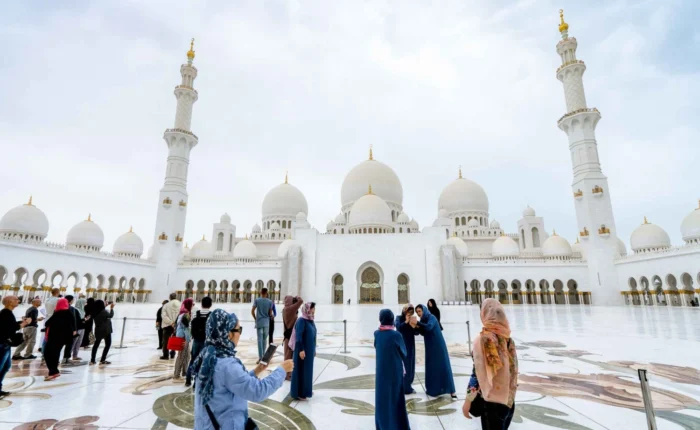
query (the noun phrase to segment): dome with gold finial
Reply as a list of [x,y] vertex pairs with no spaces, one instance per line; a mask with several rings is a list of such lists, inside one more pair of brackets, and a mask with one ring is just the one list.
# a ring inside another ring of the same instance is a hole
[[288,182],[288,175],[285,175],[285,182],[271,189],[264,198],[262,206],[262,210],[263,222],[268,217],[295,217],[299,212],[308,213],[308,206],[306,198],[300,190]]
[[368,184],[372,183],[374,193],[399,212],[402,210],[403,194],[403,190],[402,185],[398,177],[392,168],[374,158],[372,148],[370,148],[368,159],[353,167],[344,178],[341,188],[341,203],[344,211],[347,212],[347,209],[366,194]]
[[564,13],[563,9],[560,9],[559,12],[560,16],[560,20],[559,29],[560,33],[563,33],[569,30],[569,25],[565,22],[564,17]]
[[440,195],[438,203],[438,208],[444,209],[448,212],[448,216],[453,216],[454,213],[461,212],[483,212],[487,213],[489,209],[489,203],[488,198],[483,188],[477,183],[463,177],[461,168],[460,166],[458,178],[446,186]]
[[194,244],[189,253],[189,260],[207,260],[213,258],[214,252],[213,246],[206,239],[204,234],[201,240]]
[[68,232],[66,240],[66,245],[71,248],[84,249],[98,251],[101,249],[104,243],[104,235],[102,229],[91,219],[91,215],[89,214],[87,219],[73,226]]
[[48,234],[49,224],[47,217],[41,210],[32,204],[32,197],[30,196],[28,203],[17,206],[7,212],[0,220],[0,236],[10,238],[15,237],[19,237],[30,240],[44,240]]
[[251,241],[246,236],[244,240],[239,241],[235,246],[233,251],[233,255],[234,259],[255,259],[257,256],[257,248],[255,244]]
[[195,52],[193,48],[194,43],[195,39],[193,37],[191,40],[191,43],[189,51],[187,53],[187,57],[190,62],[195,58]]
[[671,246],[670,238],[663,228],[651,223],[650,224],[645,216],[644,219],[644,223],[642,224],[633,231],[630,238],[630,244],[631,248],[635,253],[652,251],[654,250],[667,248]]
[[452,237],[447,240],[447,245],[453,245],[462,257],[467,257],[468,253],[468,247],[464,240],[457,236],[455,231]]
[[369,227],[392,231],[393,225],[391,210],[385,201],[378,195],[373,192],[374,186],[368,185],[366,194],[357,200],[352,206],[349,217],[349,226],[352,230]]
[[564,238],[556,234],[556,231],[553,231],[553,234],[548,238],[544,242],[542,246],[542,250],[544,258],[567,258],[572,256],[573,251],[571,246],[569,242]]
[[681,225],[681,230],[682,238],[687,244],[696,243],[700,243],[700,200],[698,203],[698,207],[685,217]]
[[113,253],[116,255],[131,256],[140,258],[143,252],[144,247],[142,239],[137,234],[133,232],[133,228],[130,227],[129,231],[119,236],[115,242],[113,248]]

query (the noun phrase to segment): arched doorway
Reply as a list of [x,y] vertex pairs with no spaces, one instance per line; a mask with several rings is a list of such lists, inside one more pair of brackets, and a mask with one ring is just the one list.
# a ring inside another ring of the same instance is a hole
[[[663,289],[663,284],[659,276],[655,275],[652,279],[652,283],[657,302],[657,305],[667,305],[668,303],[666,295]],[[650,302],[646,304],[652,305],[651,296],[649,301]]]
[[378,304],[382,303],[382,277],[378,268],[372,265],[366,265],[360,269],[359,284],[359,304]]
[[342,275],[337,274],[332,277],[332,284],[333,292],[332,290],[333,300],[333,304],[343,304],[344,299],[343,290],[343,284],[344,280]]
[[472,280],[470,284],[471,290],[471,302],[475,304],[479,304],[481,303],[480,282],[477,280]]
[[188,280],[186,283],[185,294],[185,298],[191,297],[193,295],[194,287],[194,283],[192,280]]
[[686,304],[687,306],[691,306],[691,300],[693,300],[695,296],[693,285],[693,281],[692,276],[688,273],[683,273],[681,276],[681,282],[683,286],[683,292],[685,296]]
[[230,292],[229,289],[229,284],[227,280],[222,280],[220,283],[220,291],[218,296],[217,299],[218,302],[226,302],[230,300],[229,297]]
[[[650,306],[654,304],[652,295],[650,289],[650,282],[646,277],[642,277],[640,280],[641,291],[644,304]],[[657,301],[661,299],[657,298]]]
[[580,304],[580,298],[579,296],[577,283],[575,280],[571,279],[567,282],[568,295],[569,297],[569,304]]
[[195,302],[202,299],[200,298],[203,297],[206,284],[204,280],[200,280],[197,284],[196,289],[194,296],[194,300]]
[[540,247],[540,241],[539,232],[537,227],[533,227],[531,231],[532,235],[532,239],[533,247],[537,248]]
[[521,292],[521,288],[522,286],[520,281],[518,280],[513,280],[511,283],[511,302],[514,304],[520,304],[522,303]]
[[485,293],[485,297],[488,298],[494,298],[494,283],[489,279],[484,282]]
[[238,280],[234,280],[231,284],[231,295],[229,299],[229,300],[235,303],[240,303],[241,299],[241,285],[239,281]]
[[267,283],[268,295],[270,299],[274,302],[278,300],[279,300],[278,293],[276,290],[276,282],[273,280],[269,280]]
[[553,284],[554,292],[554,298],[555,304],[559,305],[563,305],[566,304],[566,300],[565,295],[563,289],[563,284],[561,280],[556,279]]
[[528,279],[525,284],[527,297],[527,304],[537,304],[536,285],[534,281],[530,279]]
[[398,304],[405,304],[409,303],[409,277],[403,273],[399,275],[397,280],[398,284]]
[[544,279],[540,281],[540,295],[541,303],[544,304],[551,304],[552,300],[551,299],[549,288],[550,287],[548,281]]
[[631,277],[630,277],[628,281],[629,287],[630,287],[630,291],[631,301],[632,305],[641,305],[640,293],[637,288],[638,288],[637,282],[635,278]]
[[682,302],[679,291],[677,287],[677,280],[675,276],[669,273],[666,278],[666,282],[668,287],[668,291],[671,301],[671,306],[682,306]]
[[499,280],[497,284],[498,288],[498,299],[501,304],[505,304],[509,303],[508,291],[507,289],[508,285],[506,281],[504,280]]
[[252,301],[252,283],[249,279],[244,282],[243,295],[243,302],[247,303],[251,303]]

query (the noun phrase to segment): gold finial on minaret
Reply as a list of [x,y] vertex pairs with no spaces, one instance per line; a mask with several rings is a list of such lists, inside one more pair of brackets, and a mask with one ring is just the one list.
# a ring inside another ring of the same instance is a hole
[[130,226],[129,233],[133,233],[133,226]]
[[556,230],[554,228],[553,231],[553,236],[557,236]]
[[579,243],[579,238],[577,235],[576,239],[576,243],[579,244],[580,242]]
[[463,178],[462,173],[461,165],[459,165],[459,170],[458,179],[462,179]]
[[649,223],[646,216],[644,216],[644,224],[649,224]]
[[195,52],[193,48],[194,42],[195,39],[193,37],[191,40],[190,50],[187,53],[187,57],[190,62],[195,58]]
[[31,194],[29,200],[27,204],[29,206],[33,206],[32,201],[33,197]]
[[368,195],[372,195],[373,194],[372,189],[371,183],[370,185],[369,183],[368,191]]
[[564,13],[563,9],[560,9],[559,12],[560,16],[560,20],[559,29],[560,33],[564,33],[564,32],[568,31],[569,26],[564,20]]
[[373,160],[373,145],[370,145],[369,152],[369,160]]
[[286,171],[285,176],[285,182],[283,183],[288,184],[288,171]]
[[91,214],[89,213],[87,220],[88,221],[92,222],[91,218]]
[[205,235],[204,233],[201,240],[203,241],[207,240],[205,239]]

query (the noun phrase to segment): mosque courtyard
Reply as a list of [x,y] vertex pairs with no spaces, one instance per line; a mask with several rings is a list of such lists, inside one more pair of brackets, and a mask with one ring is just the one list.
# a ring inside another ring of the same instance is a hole
[[[692,308],[662,307],[535,306],[509,305],[506,309],[518,348],[520,375],[513,429],[643,429],[647,427],[636,368],[647,368],[659,429],[700,429],[700,310]],[[81,349],[82,363],[61,370],[65,373],[57,381],[43,382],[47,370],[38,361],[14,361],[3,386],[14,394],[0,400],[0,429],[172,429],[193,427],[192,391],[172,379],[174,359],[167,364],[158,359],[155,323],[156,304],[116,305],[115,310],[113,346],[108,358],[113,364],[107,367],[87,366],[89,352]],[[289,381],[267,401],[250,405],[250,413],[262,429],[373,429],[375,353],[372,344],[380,306],[368,305],[318,306],[316,318],[319,331],[313,399],[301,402],[288,399]],[[479,423],[462,417],[461,408],[472,366],[467,339],[467,320],[473,337],[480,331],[478,306],[441,306],[444,331],[460,400],[452,402],[449,397],[429,398],[422,387],[424,350],[420,336],[417,347],[417,377],[414,386],[418,394],[406,397],[412,429],[479,429]],[[256,360],[255,334],[250,317],[250,305],[229,304],[220,307],[238,314],[245,329],[237,354],[250,369]],[[343,353],[343,320],[347,320],[347,352]],[[123,348],[119,348],[123,318],[127,317]],[[274,336],[281,340],[282,332],[279,317]],[[15,314],[22,315],[25,308],[17,308]]]

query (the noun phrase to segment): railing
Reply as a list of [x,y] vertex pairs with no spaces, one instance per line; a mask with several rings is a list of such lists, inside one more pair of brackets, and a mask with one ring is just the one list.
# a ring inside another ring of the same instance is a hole
[[580,113],[588,112],[592,112],[599,113],[598,109],[596,108],[582,108],[570,112],[563,115],[557,122],[558,123],[559,123],[563,120],[571,116],[573,116]]
[[237,259],[235,260],[196,260],[194,261],[190,260],[182,261],[178,266],[256,266],[279,267],[282,263],[278,260],[269,260]]
[[86,254],[99,257],[138,262],[148,264],[148,260],[133,256],[121,254],[115,254],[111,252],[99,251],[83,248],[70,247],[65,244],[43,241],[32,240],[15,237],[0,237],[0,241],[7,242],[15,244],[32,246],[45,248],[73,253]]
[[165,133],[173,132],[177,132],[182,133],[193,136],[196,140],[197,139],[199,138],[193,133],[191,131],[179,128],[170,128],[172,129],[167,129],[166,128]]
[[619,256],[615,259],[615,263],[620,263],[645,260],[655,258],[663,257],[671,255],[686,254],[700,252],[700,244],[688,244],[680,246],[674,246],[653,251],[641,252],[624,256]]

